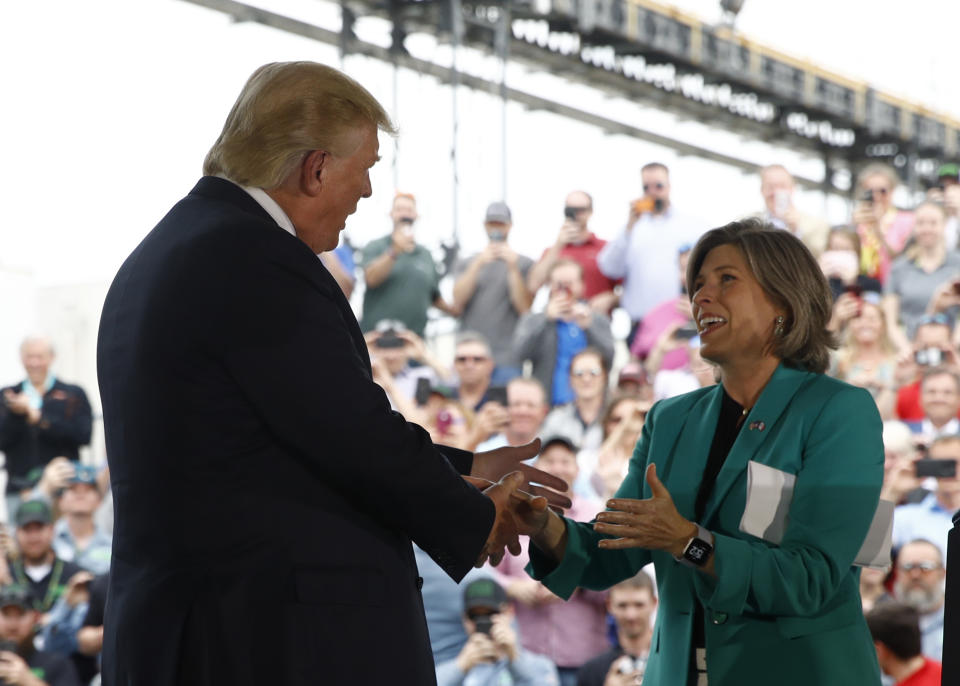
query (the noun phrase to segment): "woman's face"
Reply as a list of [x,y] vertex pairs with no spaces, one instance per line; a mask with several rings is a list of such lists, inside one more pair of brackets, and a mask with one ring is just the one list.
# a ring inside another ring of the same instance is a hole
[[614,407],[604,428],[604,436],[608,437],[619,425],[625,424],[624,442],[632,444],[638,440],[650,404],[639,399],[627,398],[622,400]]
[[768,349],[774,334],[775,320],[780,313],[760,286],[738,248],[728,244],[716,247],[707,254],[694,281],[693,311],[701,339],[701,356],[721,366],[743,362],[757,361],[772,356]]
[[878,306],[868,303],[862,303],[859,316],[854,317],[850,322],[851,332],[854,339],[858,344],[863,345],[871,344],[877,342],[880,338],[883,328],[883,320],[881,312]]
[[929,205],[924,205],[916,210],[915,215],[914,236],[918,246],[929,249],[939,247],[944,244],[944,217],[941,211]]
[[892,202],[892,194],[894,189],[891,184],[889,179],[883,174],[873,174],[863,179],[861,187],[861,193],[871,192],[874,206],[884,212],[889,208]]
[[842,233],[834,233],[829,236],[828,241],[827,250],[832,251],[840,251],[856,253],[856,247],[852,238]]
[[598,357],[592,354],[586,354],[576,357],[571,365],[570,374],[570,381],[572,390],[579,399],[594,398],[602,394],[606,380],[602,362]]

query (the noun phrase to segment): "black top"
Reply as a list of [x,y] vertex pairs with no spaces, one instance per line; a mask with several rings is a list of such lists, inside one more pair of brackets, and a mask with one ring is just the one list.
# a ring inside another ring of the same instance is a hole
[[[696,521],[708,528],[706,523],[701,521],[705,511],[707,502],[715,484],[716,479],[744,423],[743,407],[731,398],[724,389],[718,421],[704,473],[696,499],[695,509]],[[705,647],[704,609],[698,600],[695,604],[695,613],[693,625],[693,639],[691,655],[691,666],[695,672],[695,649]]]
[[[627,654],[621,647],[618,646],[591,659],[582,665],[577,674],[576,686],[604,686],[608,672],[615,661]],[[636,663],[638,656],[631,655]],[[645,662],[645,657],[639,659]]]
[[42,651],[34,651],[24,658],[32,673],[38,678],[50,686],[80,686],[81,682],[70,660],[60,655]]

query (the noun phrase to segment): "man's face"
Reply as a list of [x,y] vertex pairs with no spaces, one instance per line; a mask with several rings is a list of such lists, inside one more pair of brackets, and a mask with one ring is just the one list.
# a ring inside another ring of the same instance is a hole
[[646,588],[626,587],[616,587],[611,589],[608,598],[608,609],[615,621],[619,631],[629,637],[634,638],[644,635],[650,628],[652,614],[656,606],[657,601]]
[[29,380],[35,384],[43,383],[47,378],[54,355],[48,342],[41,340],[32,340],[24,343],[21,349],[21,359]]
[[27,610],[11,604],[0,609],[0,639],[22,644],[32,635],[37,619],[37,613],[32,610]]
[[920,613],[926,613],[938,609],[943,602],[945,573],[939,551],[930,543],[908,543],[902,547],[897,560],[897,571],[895,587],[895,595],[900,601],[912,606]]
[[376,127],[371,124],[348,132],[344,137],[344,149],[350,152],[340,156],[327,153],[320,175],[321,185],[319,193],[311,198],[309,207],[296,222],[297,235],[316,253],[332,250],[338,246],[340,231],[344,229],[347,217],[354,212],[360,199],[370,197],[372,193],[369,171],[378,160],[379,145]]
[[417,209],[415,200],[408,196],[402,195],[395,198],[391,209],[390,216],[395,228],[402,226],[412,227],[418,217]]
[[544,471],[565,481],[569,485],[568,492],[575,482],[579,472],[576,454],[566,445],[559,443],[554,443],[547,447],[536,460],[535,466]]
[[461,383],[471,386],[483,383],[489,384],[494,365],[490,352],[481,342],[465,342],[458,345],[455,351],[454,366]]
[[782,169],[773,168],[766,171],[763,175],[761,183],[761,191],[766,207],[770,213],[775,215],[779,214],[777,206],[777,198],[785,196],[791,199],[794,189],[794,183],[790,174]]
[[923,379],[921,387],[921,405],[926,417],[930,419],[935,425],[940,426],[956,416],[960,410],[960,395],[955,378],[950,374],[937,374]]
[[499,242],[501,243],[506,241],[513,223],[505,222],[498,222],[488,221],[490,222],[485,222],[484,227],[488,237],[491,242]]
[[931,323],[918,326],[915,332],[914,339],[914,346],[919,349],[928,348],[949,348],[951,344],[950,339],[951,332],[948,326],[941,324]]
[[510,430],[514,433],[521,436],[535,436],[547,414],[548,408],[542,390],[534,385],[526,383],[512,383],[507,386],[509,420]]
[[573,221],[580,227],[583,232],[586,232],[590,218],[592,217],[592,201],[584,192],[576,191],[571,193],[565,198],[565,207],[576,209],[576,215]]
[[27,560],[40,560],[50,552],[53,535],[53,525],[36,522],[31,522],[16,528],[16,537],[18,545],[23,556]]
[[665,209],[669,203],[670,197],[670,190],[669,175],[664,169],[656,167],[641,171],[641,178],[644,196],[662,200]]
[[883,174],[873,174],[863,179],[861,187],[861,194],[869,190],[872,194],[873,204],[878,207],[881,211],[886,211],[890,206],[892,202],[892,194],[894,189],[891,184],[890,180]]
[[74,483],[64,489],[59,502],[60,511],[64,514],[75,514],[92,515],[100,504],[101,500],[100,494],[95,485],[84,483]]
[[576,300],[582,299],[584,287],[580,269],[576,266],[572,264],[561,264],[553,269],[549,275],[548,280],[551,297],[564,293]]

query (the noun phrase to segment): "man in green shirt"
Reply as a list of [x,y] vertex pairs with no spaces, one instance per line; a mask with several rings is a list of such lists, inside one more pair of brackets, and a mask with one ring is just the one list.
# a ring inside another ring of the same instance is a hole
[[393,222],[393,229],[390,235],[372,241],[364,248],[361,263],[366,284],[360,327],[365,333],[373,329],[383,319],[399,320],[409,329],[423,338],[427,317],[427,310],[432,305],[452,315],[456,315],[453,306],[444,301],[439,292],[440,275],[429,251],[415,242],[414,227],[417,218],[416,201],[411,194],[397,193],[390,215]]

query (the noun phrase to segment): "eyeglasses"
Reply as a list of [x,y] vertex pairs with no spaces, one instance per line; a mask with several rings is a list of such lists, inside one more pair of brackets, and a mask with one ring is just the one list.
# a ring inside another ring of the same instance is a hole
[[488,360],[489,358],[485,356],[474,356],[463,355],[455,357],[455,363],[460,364],[466,364],[467,362],[471,362],[475,364],[480,364]]
[[583,369],[575,370],[571,372],[573,376],[578,378],[583,377],[588,375],[592,377],[598,377],[602,375],[602,370],[598,368],[590,368],[588,369]]
[[871,191],[872,193],[881,195],[885,196],[889,193],[889,189],[886,187],[874,187],[876,188],[865,187],[865,190]]
[[662,182],[657,182],[655,183],[647,184],[643,184],[642,188],[644,192],[649,192],[653,187],[657,190],[663,190],[665,186]]
[[[611,424],[617,424],[626,419],[625,417],[615,415],[610,417],[607,421]],[[637,413],[641,419],[645,419],[647,415],[647,411],[643,410],[637,411]]]
[[918,569],[924,572],[928,572],[940,569],[941,565],[937,563],[929,561],[919,561],[921,562],[909,563],[904,563],[899,565],[900,570],[906,572],[910,572]]
[[922,316],[918,321],[916,326],[935,324],[945,326],[952,327],[952,322],[948,316],[942,313],[937,313],[935,314]]

